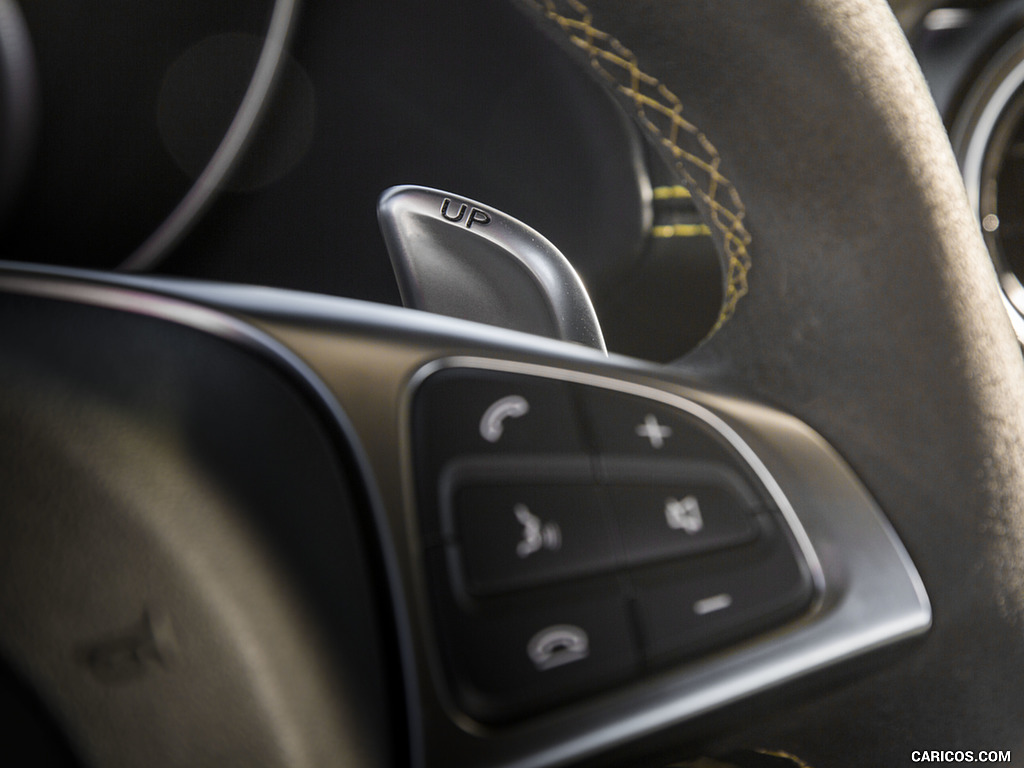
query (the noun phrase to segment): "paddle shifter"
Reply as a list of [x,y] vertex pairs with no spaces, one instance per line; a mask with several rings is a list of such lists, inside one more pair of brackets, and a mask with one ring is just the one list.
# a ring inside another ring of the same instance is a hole
[[378,203],[378,217],[397,279],[404,304],[408,307],[570,341],[605,350],[603,335],[588,293],[569,261],[553,244],[525,224],[497,210],[471,200],[434,189],[414,186],[397,186],[384,191]]

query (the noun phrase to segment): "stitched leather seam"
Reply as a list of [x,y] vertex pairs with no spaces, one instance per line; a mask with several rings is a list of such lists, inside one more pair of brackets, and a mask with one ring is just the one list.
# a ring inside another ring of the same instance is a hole
[[711,232],[710,228],[704,224],[672,224],[668,225],[657,225],[652,228],[651,235],[656,238],[691,237],[709,236]]
[[794,768],[812,768],[808,764],[804,762],[799,758],[788,752],[776,750],[762,749],[756,749],[756,753],[791,761],[793,764]]
[[673,185],[671,186],[660,186],[652,188],[652,195],[654,200],[681,199],[689,199],[692,197],[689,191],[686,187],[679,185]]
[[[658,80],[642,71],[635,55],[611,35],[596,28],[589,8],[579,0],[527,0],[542,14],[557,25],[567,36],[570,42],[584,52],[593,68],[608,85],[634,104],[638,121],[675,159],[675,167],[691,193],[700,199],[710,213],[711,225],[721,236],[727,262],[725,294],[720,314],[711,334],[715,332],[732,316],[739,301],[748,291],[748,273],[752,265],[748,249],[751,237],[744,224],[746,209],[734,186],[719,170],[721,159],[719,152],[708,138],[682,115],[682,104],[678,97]],[[666,232],[654,234],[664,238]]]
[[[684,223],[653,225],[650,232],[651,236],[658,239],[704,237],[711,235],[711,230],[706,224]],[[681,185],[656,186],[652,190],[652,196],[655,201],[682,200],[691,200],[692,196],[689,190]]]

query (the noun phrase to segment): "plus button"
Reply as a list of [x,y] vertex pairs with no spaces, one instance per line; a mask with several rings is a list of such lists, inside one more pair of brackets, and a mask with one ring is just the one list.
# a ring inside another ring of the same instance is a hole
[[635,431],[638,436],[648,439],[652,448],[659,449],[663,447],[666,439],[672,435],[672,429],[665,425],[660,424],[653,414],[646,414],[644,422],[636,426]]

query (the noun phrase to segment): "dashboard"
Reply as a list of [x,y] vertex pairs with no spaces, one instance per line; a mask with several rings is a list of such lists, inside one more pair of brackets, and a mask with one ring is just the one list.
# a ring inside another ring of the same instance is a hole
[[[480,200],[529,224],[564,252],[587,284],[614,349],[667,361],[693,347],[714,323],[722,297],[717,256],[690,201],[596,82],[579,82],[574,63],[554,44],[536,40],[528,19],[506,4],[453,3],[441,9],[400,1],[381,6],[308,4],[290,33],[282,3],[224,3],[213,9],[201,3],[161,10],[128,5],[117,13],[104,4],[94,23],[82,26],[83,5],[23,4],[35,57],[38,128],[16,155],[35,158],[5,228],[6,251],[22,260],[106,269],[127,265],[179,276],[263,284],[393,304],[402,303],[375,216],[377,198],[396,184],[420,184]],[[273,23],[290,41],[269,103],[244,158],[226,185],[204,176],[201,184],[218,189],[219,204],[195,206],[206,213],[186,226],[188,247],[175,248],[170,226],[151,238],[201,177],[247,92],[265,30]],[[682,302],[669,285],[693,285]],[[631,311],[641,301],[648,311]]]

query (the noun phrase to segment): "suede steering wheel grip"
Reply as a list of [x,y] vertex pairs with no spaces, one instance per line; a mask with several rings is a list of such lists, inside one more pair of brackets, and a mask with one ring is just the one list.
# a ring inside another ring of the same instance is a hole
[[755,394],[800,417],[824,435],[854,468],[890,518],[919,569],[934,606],[934,627],[918,647],[894,664],[729,738],[729,744],[786,749],[815,765],[896,765],[928,745],[967,749],[1024,747],[1024,702],[1017,684],[1024,665],[1024,463],[1024,366],[940,119],[902,32],[883,0],[806,0],[784,4],[723,0],[701,2],[522,0],[539,22],[604,80],[679,171],[727,254],[750,258],[746,284],[734,284],[737,301],[723,327],[679,365],[709,381]]

